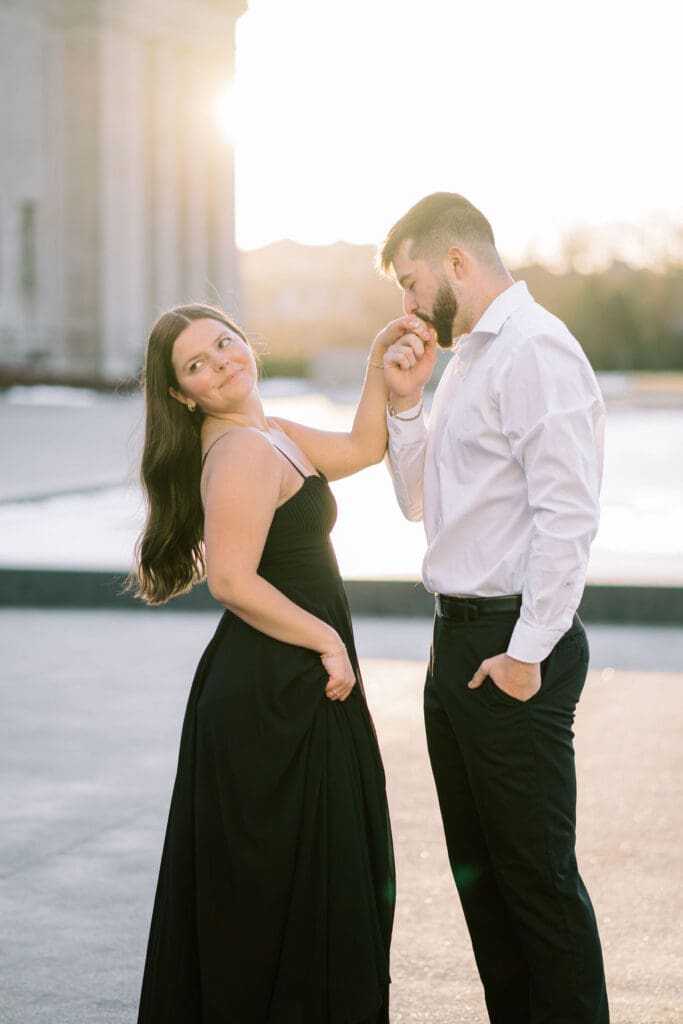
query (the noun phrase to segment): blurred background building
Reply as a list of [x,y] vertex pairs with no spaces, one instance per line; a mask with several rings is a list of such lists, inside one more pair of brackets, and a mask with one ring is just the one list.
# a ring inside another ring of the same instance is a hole
[[246,0],[0,0],[0,329],[0,364],[26,375],[110,381],[137,373],[149,324],[160,309],[186,299],[213,299],[235,308],[238,291],[234,234],[234,159],[232,146],[216,128],[215,104],[234,73],[234,22],[246,8]]
[[[323,77],[335,53],[346,61],[342,27],[358,42],[381,5],[358,5],[347,19],[341,4],[319,5],[239,0],[0,0],[0,389],[17,382],[68,382],[109,386],[137,375],[149,326],[160,310],[182,301],[214,300],[234,314],[257,344],[267,375],[295,375],[345,384],[360,379],[364,352],[378,329],[401,312],[400,291],[374,269],[375,245],[335,241],[327,228],[318,244],[306,225],[323,219],[345,199],[353,209],[374,209],[384,190],[369,173],[383,159],[354,157],[363,138],[367,149],[377,136],[390,152],[391,104],[368,104],[369,81],[361,109],[344,74]],[[514,276],[526,279],[535,298],[567,323],[598,371],[683,371],[683,223],[664,212],[658,217],[575,229],[557,242],[557,260],[549,265],[532,252],[509,262]],[[258,247],[236,252],[234,138],[238,149],[240,222],[260,224],[253,237],[274,239]],[[297,226],[279,214],[297,210],[307,244],[281,234]],[[361,169],[336,178],[340,150]],[[235,73],[236,33],[238,97],[220,107]],[[380,229],[367,227],[368,241],[378,243],[392,220],[388,215]],[[348,210],[337,226],[342,239],[356,222]],[[504,211],[510,184],[495,189]],[[372,47],[359,66],[376,68]],[[398,20],[385,14],[384,33]],[[469,179],[486,178],[483,165]],[[596,183],[585,201],[602,193]],[[531,165],[523,173],[533,186]],[[310,140],[314,155],[301,148]]]

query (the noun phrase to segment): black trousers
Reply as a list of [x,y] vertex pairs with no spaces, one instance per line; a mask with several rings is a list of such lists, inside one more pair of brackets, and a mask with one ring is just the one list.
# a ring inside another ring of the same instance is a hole
[[451,866],[467,922],[492,1024],[607,1024],[609,1017],[600,943],[592,905],[578,871],[575,853],[576,786],[573,741],[574,711],[587,675],[588,647],[585,631],[578,617],[541,666],[542,687],[528,702],[521,702],[501,691],[489,677],[478,690],[469,690],[466,685],[483,660],[506,651],[518,612],[482,616],[475,622],[459,623],[437,617],[424,701],[428,747],[440,805]]

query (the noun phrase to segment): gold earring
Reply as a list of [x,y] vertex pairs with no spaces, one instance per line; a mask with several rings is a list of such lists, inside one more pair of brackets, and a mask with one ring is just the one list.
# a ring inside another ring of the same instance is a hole
[[188,402],[187,405],[188,410],[192,413],[196,410],[196,403],[194,402]]

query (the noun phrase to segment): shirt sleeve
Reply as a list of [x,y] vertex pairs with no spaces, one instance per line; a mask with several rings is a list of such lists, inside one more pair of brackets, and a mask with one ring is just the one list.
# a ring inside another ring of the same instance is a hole
[[385,458],[399,505],[404,516],[411,521],[421,521],[423,516],[423,476],[427,431],[424,413],[420,413],[421,402],[413,408],[403,412],[399,416],[390,416],[387,409],[388,446]]
[[605,410],[598,384],[583,351],[572,337],[539,336],[525,339],[511,353],[500,382],[500,404],[502,428],[509,441],[513,456],[525,473],[532,526],[520,615],[506,653],[522,662],[542,662],[570,626],[584,589],[590,546],[599,524],[599,493],[602,475]]

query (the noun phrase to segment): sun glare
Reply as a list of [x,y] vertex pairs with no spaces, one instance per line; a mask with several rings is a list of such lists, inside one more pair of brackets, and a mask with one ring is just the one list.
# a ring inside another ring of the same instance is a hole
[[214,101],[214,110],[217,123],[222,135],[230,142],[234,144],[237,134],[238,125],[237,118],[237,104],[234,84],[227,84],[221,88]]
[[591,238],[607,235],[611,224],[680,223],[683,213],[677,101],[678,35],[673,31],[672,0],[650,0],[645,18],[640,5],[614,0],[578,0],[553,6],[538,0],[489,0],[481,4],[444,4],[442,0],[421,0],[418,10],[406,0],[345,0],[345,4],[305,0],[252,0],[236,27],[236,109],[226,102],[224,115],[236,138],[237,241],[247,249],[287,236],[314,245],[341,239],[375,244],[395,220],[422,195],[439,190],[462,192],[484,211],[493,224],[501,250],[512,263],[533,258],[562,263],[566,238],[579,228]]

